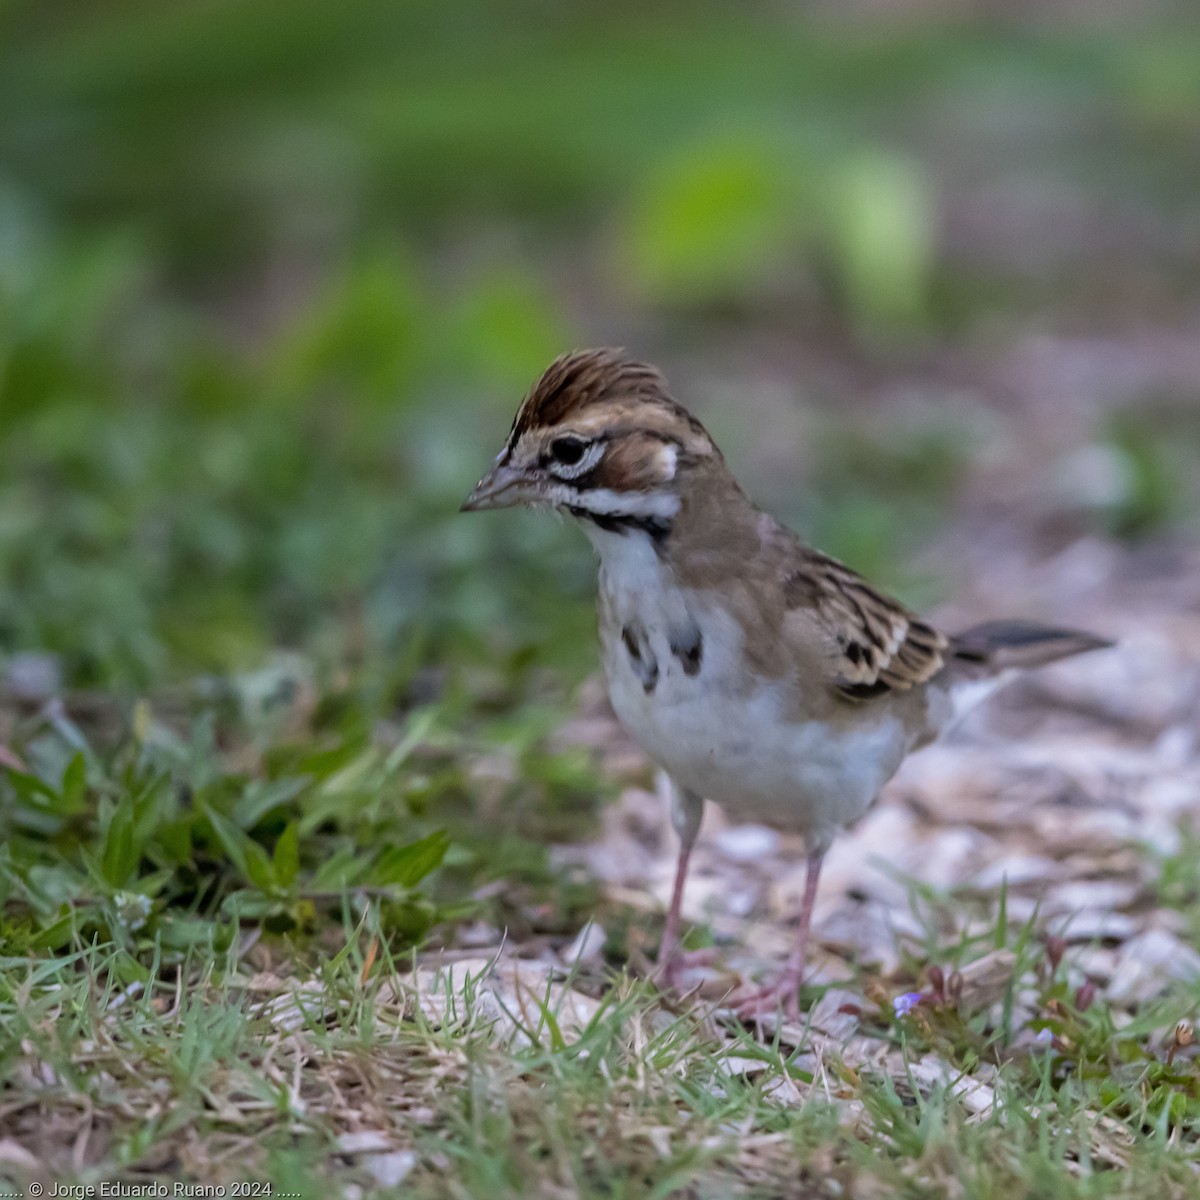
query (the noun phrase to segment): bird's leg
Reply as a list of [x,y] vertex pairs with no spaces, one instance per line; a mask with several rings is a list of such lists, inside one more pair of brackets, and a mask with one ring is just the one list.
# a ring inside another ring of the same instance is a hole
[[680,953],[681,931],[681,907],[692,847],[683,843],[679,852],[671,900],[663,930],[658,959],[657,970],[660,977],[667,983],[674,983]]
[[785,1018],[799,1020],[799,988],[802,981],[819,877],[825,850],[809,852],[807,859],[806,875],[797,936],[784,968],[777,980],[762,987],[734,994],[730,999],[731,1005],[743,1020],[773,1014],[781,1005]]
[[673,987],[679,983],[680,972],[686,967],[711,961],[711,951],[691,953],[681,950],[681,907],[692,851],[697,838],[703,813],[703,798],[691,792],[676,787],[673,792],[671,817],[673,826],[680,837],[680,847],[671,899],[664,927],[655,974],[665,985]]

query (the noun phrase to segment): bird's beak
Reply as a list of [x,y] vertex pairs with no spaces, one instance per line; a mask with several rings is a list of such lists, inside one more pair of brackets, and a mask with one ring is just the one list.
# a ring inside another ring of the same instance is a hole
[[510,507],[521,503],[529,498],[528,479],[523,471],[502,463],[497,465],[482,478],[460,507],[460,511],[465,512]]

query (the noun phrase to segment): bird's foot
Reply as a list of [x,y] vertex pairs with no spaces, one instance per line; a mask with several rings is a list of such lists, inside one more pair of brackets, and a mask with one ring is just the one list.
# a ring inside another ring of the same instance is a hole
[[695,950],[685,950],[679,949],[660,959],[654,969],[651,977],[658,986],[676,992],[683,992],[693,990],[688,984],[695,983],[687,978],[688,973],[703,968],[712,966],[717,958],[717,951],[714,946]]
[[741,1021],[751,1023],[767,1016],[774,1016],[781,1012],[785,1020],[796,1021],[800,1020],[799,996],[800,976],[785,972],[774,982],[760,986],[751,986],[738,989],[729,996],[727,1003]]

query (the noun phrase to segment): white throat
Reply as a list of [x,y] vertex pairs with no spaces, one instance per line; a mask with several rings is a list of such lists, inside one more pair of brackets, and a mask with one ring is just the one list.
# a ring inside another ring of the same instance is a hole
[[602,571],[609,583],[622,589],[643,586],[660,579],[664,568],[651,536],[641,529],[606,530],[585,519],[579,522],[600,557]]

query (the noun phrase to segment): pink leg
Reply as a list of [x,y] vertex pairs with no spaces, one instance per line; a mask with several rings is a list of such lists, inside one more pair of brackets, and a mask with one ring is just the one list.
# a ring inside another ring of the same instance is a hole
[[686,952],[681,949],[681,907],[690,861],[690,856],[698,834],[703,808],[703,800],[689,793],[677,791],[671,818],[681,840],[671,899],[664,927],[655,974],[666,986],[675,987],[680,983],[680,971],[689,966],[704,965],[712,961],[715,952],[708,950]]
[[681,935],[681,907],[692,847],[686,843],[680,848],[672,894],[661,941],[656,972],[669,987],[677,984],[680,967],[684,965],[680,949]]
[[824,850],[808,855],[804,890],[797,937],[781,974],[775,982],[762,987],[734,994],[730,1003],[741,1018],[748,1019],[773,1013],[782,1005],[784,1015],[790,1019],[799,1019],[799,1005],[798,992],[802,981],[813,912],[819,877],[824,854]]

